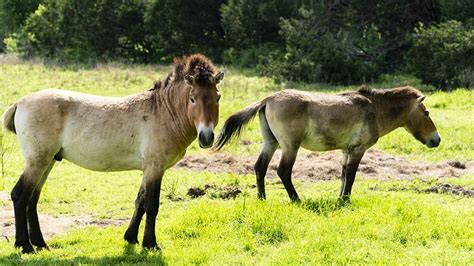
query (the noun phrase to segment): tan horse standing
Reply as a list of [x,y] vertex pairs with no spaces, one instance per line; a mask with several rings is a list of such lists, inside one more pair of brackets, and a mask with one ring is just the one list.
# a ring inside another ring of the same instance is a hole
[[39,225],[36,207],[42,188],[56,160],[66,159],[84,168],[99,171],[143,170],[143,179],[135,204],[135,211],[124,237],[129,243],[138,243],[137,235],[141,219],[146,212],[146,225],[142,244],[144,248],[159,249],[155,235],[155,222],[158,211],[161,182],[164,172],[184,156],[186,149],[197,136],[201,147],[206,148],[212,146],[214,138],[213,130],[218,121],[218,103],[220,96],[217,87],[223,76],[206,57],[199,54],[175,60],[174,70],[166,79],[155,84],[154,89],[128,97],[102,97],[61,90],[45,90],[25,96],[7,110],[3,116],[4,126],[9,130],[17,134],[25,160],[25,168],[11,195],[14,205],[16,232],[15,247],[21,247],[23,252],[29,253],[34,252],[33,244],[40,249],[48,247],[43,238]]
[[350,196],[358,165],[366,150],[377,142],[379,138],[399,127],[404,127],[418,140],[429,147],[437,147],[441,140],[435,126],[422,102],[426,98],[419,91],[411,87],[403,87],[385,90],[376,90],[364,87],[355,92],[350,92],[333,95],[327,94],[303,92],[294,90],[285,90],[274,94],[245,108],[227,119],[215,144],[215,149],[220,149],[232,138],[239,135],[244,125],[259,113],[261,130],[263,137],[263,148],[255,166],[258,191],[258,197],[262,199],[266,198],[264,180],[269,163],[279,145],[282,150],[282,155],[277,172],[282,181],[291,200],[298,201],[299,197],[291,181],[292,169],[300,146],[313,151],[323,151],[339,149],[343,150],[342,184],[339,197],[346,199]]

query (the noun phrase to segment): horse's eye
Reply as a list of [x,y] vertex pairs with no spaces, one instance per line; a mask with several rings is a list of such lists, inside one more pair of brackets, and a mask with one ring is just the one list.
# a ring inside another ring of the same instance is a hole
[[191,103],[195,103],[195,101],[193,97],[190,97],[190,99]]
[[217,102],[219,102],[221,97],[221,95],[218,95],[217,98]]
[[424,116],[428,117],[429,115],[429,111],[425,110],[424,112]]

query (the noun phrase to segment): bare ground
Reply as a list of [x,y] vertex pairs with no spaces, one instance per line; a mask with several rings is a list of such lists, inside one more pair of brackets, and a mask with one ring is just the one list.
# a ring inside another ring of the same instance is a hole
[[[93,226],[103,227],[110,226],[118,226],[128,222],[123,219],[96,219],[90,216],[85,215],[77,216],[55,216],[43,214],[39,210],[39,219],[43,235],[47,239],[54,235],[63,234],[70,230],[72,228],[83,227],[92,225]],[[0,241],[11,241],[15,234],[15,230],[13,205],[9,195],[3,192],[0,192],[0,200],[2,204],[0,206]]]
[[[470,161],[462,162],[458,160],[433,163],[434,162],[425,162],[411,161],[404,157],[394,156],[378,150],[369,149],[361,161],[358,174],[370,178],[385,180],[395,180],[412,179],[422,176],[427,176],[437,178],[459,177],[469,173],[474,173],[474,161]],[[207,171],[217,173],[232,173],[242,175],[254,175],[253,167],[257,159],[257,156],[251,156],[247,157],[222,153],[210,153],[202,154],[187,156],[175,166],[179,168],[184,168],[195,171]],[[339,151],[334,151],[322,153],[301,151],[293,168],[293,178],[307,181],[326,180],[334,179],[340,176],[342,167],[341,164],[343,154]],[[270,164],[267,176],[271,178],[277,177],[276,170],[281,156],[281,152],[277,151]]]

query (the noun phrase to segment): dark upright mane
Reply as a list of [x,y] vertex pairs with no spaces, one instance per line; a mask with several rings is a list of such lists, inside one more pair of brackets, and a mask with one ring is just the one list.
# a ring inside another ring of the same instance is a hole
[[217,69],[210,60],[201,54],[194,54],[190,56],[186,56],[174,59],[174,68],[172,73],[168,74],[166,78],[163,80],[155,82],[154,87],[150,90],[158,90],[167,86],[171,83],[183,81],[185,76],[188,75],[194,76],[195,81],[199,85],[206,86],[212,84],[214,81],[213,77],[217,73]]
[[392,99],[400,99],[417,98],[423,96],[423,94],[418,90],[412,87],[408,86],[388,89],[374,89],[370,88],[367,86],[362,86],[356,91],[359,93],[367,97],[382,97]]

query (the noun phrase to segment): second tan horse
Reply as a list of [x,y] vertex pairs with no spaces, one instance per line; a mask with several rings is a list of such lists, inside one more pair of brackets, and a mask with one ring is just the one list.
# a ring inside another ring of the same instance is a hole
[[263,139],[263,147],[255,166],[258,191],[258,197],[262,199],[266,198],[264,180],[270,160],[278,147],[282,148],[282,156],[277,171],[291,200],[298,201],[299,197],[291,181],[291,172],[300,146],[313,151],[342,150],[343,154],[340,197],[348,199],[350,195],[359,163],[366,150],[377,142],[379,138],[399,127],[403,127],[418,140],[429,147],[437,147],[441,140],[436,128],[426,108],[422,103],[425,98],[421,92],[412,87],[403,87],[384,90],[377,90],[364,87],[356,91],[333,95],[329,94],[313,93],[291,90],[285,90],[274,94],[245,108],[227,119],[215,144],[214,149],[220,149],[234,137],[239,135],[243,127],[247,123],[258,113]]
[[135,211],[124,237],[129,243],[138,243],[137,235],[142,217],[146,213],[146,225],[142,244],[144,248],[159,249],[155,235],[155,221],[158,212],[161,182],[164,172],[184,156],[186,149],[197,136],[200,147],[205,148],[212,146],[214,138],[214,127],[218,121],[219,102],[220,94],[217,87],[223,76],[208,59],[198,54],[188,57],[176,59],[174,65],[174,71],[148,91],[126,97],[103,97],[62,90],[44,90],[25,96],[9,108],[2,117],[5,128],[17,134],[25,160],[25,168],[11,194],[14,205],[16,232],[15,247],[22,247],[22,252],[31,253],[35,251],[33,245],[40,249],[47,248],[40,229],[36,207],[43,186],[55,162],[65,159],[90,170],[105,171],[143,170],[143,179],[135,203]]

